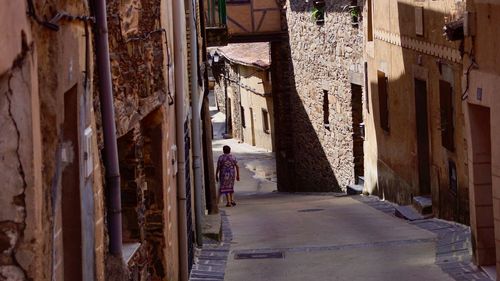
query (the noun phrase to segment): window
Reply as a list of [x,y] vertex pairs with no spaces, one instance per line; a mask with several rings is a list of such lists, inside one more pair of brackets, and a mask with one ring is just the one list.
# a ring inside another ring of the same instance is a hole
[[381,128],[387,132],[389,132],[389,112],[388,103],[389,105],[388,96],[388,91],[387,86],[388,82],[388,78],[386,77],[384,72],[378,71],[378,90],[379,104],[380,124]]
[[266,109],[262,109],[262,121],[263,129],[265,133],[270,133],[269,119],[268,112]]
[[245,115],[244,107],[243,106],[239,106],[241,107],[241,123],[243,128],[246,128]]
[[424,34],[424,20],[423,7],[415,7],[415,32],[417,36],[423,36]]
[[442,141],[442,146],[446,148],[451,151],[454,151],[454,136],[453,103],[453,91],[450,83],[440,80],[440,104],[441,126],[440,126]]
[[372,0],[368,0],[367,3],[367,12],[368,16],[367,31],[367,41],[373,41],[373,5]]
[[456,166],[453,160],[449,160],[449,186],[451,191],[456,194],[457,191],[458,181],[457,177]]
[[329,120],[329,105],[328,92],[327,90],[323,90],[323,119],[324,127],[329,130],[330,129]]
[[365,104],[367,112],[370,113],[369,104],[369,89],[368,80],[369,82],[368,73],[368,62],[364,62],[365,85],[364,89],[365,93]]

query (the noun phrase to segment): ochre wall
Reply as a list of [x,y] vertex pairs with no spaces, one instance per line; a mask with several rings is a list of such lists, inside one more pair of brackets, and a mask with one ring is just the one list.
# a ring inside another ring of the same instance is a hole
[[[244,86],[240,87],[241,105],[244,109],[246,127],[243,130],[243,141],[246,143],[272,151],[273,151],[273,138],[274,132],[273,128],[274,124],[274,112],[269,78],[267,70],[261,70],[251,67],[240,65],[239,68],[239,72],[240,78],[239,83]],[[268,113],[269,131],[265,132],[264,130],[262,109],[265,109]],[[252,129],[252,122],[250,114],[250,108],[253,108],[253,122],[254,126]],[[237,123],[241,126],[241,122]]]
[[498,146],[500,142],[500,99],[498,92],[500,85],[500,57],[498,53],[498,47],[500,43],[499,32],[497,27],[500,20],[500,4],[495,1],[470,1],[467,8],[471,18],[475,24],[470,26],[471,36],[466,38],[465,49],[467,53],[473,52],[473,56],[467,54],[464,59],[464,69],[473,64],[469,73],[464,71],[463,81],[464,85],[468,85],[468,89],[463,107],[467,115],[467,137],[469,148],[468,159],[470,179],[469,183],[471,216],[471,230],[473,239],[475,262],[480,265],[492,265],[496,263],[497,273],[497,279],[500,278],[500,163],[500,150]]
[[[451,19],[461,9],[455,5],[456,1],[424,2],[382,0],[373,2],[373,19],[374,41],[366,41],[365,56],[368,63],[368,82],[369,88],[368,105],[365,109],[366,139],[365,144],[365,190],[400,204],[410,204],[412,196],[432,194],[434,212],[438,217],[468,223],[468,173],[466,163],[467,147],[465,141],[465,126],[461,103],[462,86],[461,81],[462,64],[458,49],[460,43],[447,41],[441,33],[446,18]],[[422,194],[419,185],[415,98],[415,78],[427,82],[427,98],[431,194]],[[439,80],[449,82],[453,87],[454,133],[455,150],[451,151],[443,147],[441,139],[441,122]],[[378,71],[384,72],[388,80],[388,103],[390,132],[384,131],[380,125],[379,98],[377,76]],[[450,189],[448,165],[450,159],[456,164],[458,179],[458,189],[456,193]],[[416,35],[415,11],[417,7],[423,7],[424,36]],[[366,31],[368,23],[364,23]]]

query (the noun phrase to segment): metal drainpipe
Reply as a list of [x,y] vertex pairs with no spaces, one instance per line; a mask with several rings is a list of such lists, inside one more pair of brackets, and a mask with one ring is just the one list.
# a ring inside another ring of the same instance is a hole
[[109,250],[112,255],[118,256],[122,256],[122,228],[121,205],[120,178],[115,119],[114,111],[110,62],[108,39],[108,33],[106,11],[106,0],[95,0],[96,30],[96,62],[98,70],[99,79],[99,87],[104,143],[104,162],[106,174],[106,185],[108,193],[108,211]]
[[184,101],[185,97],[185,81],[187,80],[186,65],[187,57],[185,53],[187,46],[183,43],[186,38],[186,30],[184,0],[173,0],[173,7],[174,33],[174,60],[175,82],[175,99],[176,121],[177,162],[177,171],[178,227],[179,251],[179,281],[187,281],[189,276],[188,267],[187,222],[185,174],[186,174],[185,165],[184,127],[185,113]]
[[224,74],[225,100],[225,134],[227,135],[229,134],[228,129],[228,112],[229,114],[228,107],[228,91],[227,86],[228,88],[227,82],[228,78],[226,77],[228,76],[227,74],[226,65],[224,61],[223,60]]
[[190,42],[191,50],[190,54],[191,68],[191,100],[192,116],[191,125],[192,123],[193,157],[194,183],[195,201],[195,215],[196,240],[198,246],[202,246],[202,224],[204,212],[202,205],[202,195],[203,174],[201,168],[201,159],[202,151],[201,142],[202,138],[201,133],[201,118],[199,105],[200,99],[198,84],[198,58],[197,54],[198,50],[197,39],[197,28],[194,15],[196,11],[192,0],[189,0],[189,6]]

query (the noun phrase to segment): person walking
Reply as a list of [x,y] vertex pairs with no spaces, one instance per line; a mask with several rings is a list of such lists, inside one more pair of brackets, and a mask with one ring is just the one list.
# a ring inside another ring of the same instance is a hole
[[[227,204],[226,203],[226,207],[236,206],[233,195],[234,191],[234,186],[235,178],[238,182],[240,179],[239,166],[238,166],[236,158],[230,154],[231,148],[226,145],[223,148],[223,154],[218,158],[216,172],[216,181],[220,183],[219,195],[225,195]],[[219,202],[219,199],[216,201]]]

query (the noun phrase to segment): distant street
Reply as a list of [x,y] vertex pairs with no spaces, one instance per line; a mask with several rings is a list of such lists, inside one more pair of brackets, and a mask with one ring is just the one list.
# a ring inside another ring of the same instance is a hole
[[[232,139],[222,140],[224,114],[217,113],[214,117],[214,160],[222,153],[222,145],[231,145],[232,152],[238,160],[241,170],[241,181],[235,184],[237,207],[225,207],[221,198],[220,207],[227,215],[232,236],[224,280],[229,281],[362,280],[487,280],[486,275],[470,264],[468,233],[465,228],[434,219],[415,223],[411,223],[393,216],[391,204],[366,197],[347,197],[340,194],[300,194],[278,193],[276,189],[276,179],[273,154]],[[466,249],[457,249],[455,242],[460,242]],[[438,238],[439,231],[447,231],[445,236]],[[452,276],[442,270],[447,267],[452,270],[447,270]],[[450,237],[450,242],[444,241],[443,237]],[[425,229],[438,230],[433,232]]]

